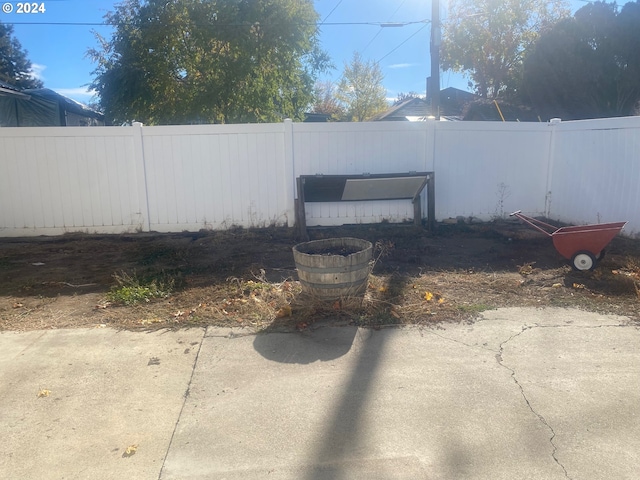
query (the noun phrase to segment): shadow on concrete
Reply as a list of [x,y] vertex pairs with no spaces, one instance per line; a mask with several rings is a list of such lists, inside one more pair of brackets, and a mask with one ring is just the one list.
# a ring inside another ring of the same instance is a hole
[[351,348],[358,329],[353,326],[338,328],[319,328],[312,331],[306,331],[298,333],[263,333],[256,336],[254,340],[254,349],[266,359],[281,363],[309,364],[318,361],[330,361],[343,356],[349,352]]
[[371,388],[384,353],[386,340],[388,336],[387,332],[377,332],[370,330],[361,330],[353,347],[358,349],[356,363],[348,382],[344,385],[342,395],[336,405],[332,420],[320,435],[320,447],[315,458],[309,459],[309,470],[304,478],[308,480],[334,480],[347,478],[347,468],[357,467],[359,462],[363,462],[368,456],[363,450],[362,439],[365,434],[362,428],[363,412],[366,408],[367,400],[372,393]]

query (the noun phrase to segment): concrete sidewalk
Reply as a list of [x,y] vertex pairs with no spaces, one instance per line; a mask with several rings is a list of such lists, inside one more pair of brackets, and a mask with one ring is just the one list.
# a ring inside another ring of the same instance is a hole
[[[488,312],[475,324],[379,330],[322,327],[300,333],[248,335],[246,331],[214,328],[152,333],[117,332],[107,329],[0,333],[0,479],[14,479],[266,479],[316,480],[327,479],[586,479],[637,479],[640,465],[640,329],[624,318],[562,309],[504,309]],[[50,395],[37,397],[45,389]]]

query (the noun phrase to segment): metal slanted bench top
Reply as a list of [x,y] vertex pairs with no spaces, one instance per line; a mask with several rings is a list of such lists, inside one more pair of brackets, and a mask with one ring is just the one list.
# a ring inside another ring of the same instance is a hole
[[414,206],[414,223],[420,225],[422,220],[420,201],[420,195],[423,189],[427,186],[428,202],[428,224],[431,229],[435,210],[433,206],[434,200],[434,172],[410,172],[408,173],[346,175],[303,175],[297,178],[298,197],[296,201],[296,220],[300,236],[304,238],[308,237],[306,230],[306,218],[304,204],[308,202],[332,202],[355,201],[392,200],[408,199],[412,201]]

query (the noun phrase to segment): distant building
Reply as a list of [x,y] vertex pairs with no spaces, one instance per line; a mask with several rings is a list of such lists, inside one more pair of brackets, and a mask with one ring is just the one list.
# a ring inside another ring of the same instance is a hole
[[101,126],[105,125],[104,115],[76,101],[48,89],[36,89],[20,90],[10,85],[0,82],[0,127],[47,126]]
[[315,113],[305,113],[304,115],[305,117],[303,121],[304,122],[329,122],[331,118],[331,114]]
[[391,107],[387,110],[371,118],[372,121],[422,121],[426,120],[429,114],[429,105],[421,98],[414,97],[405,100]]
[[[372,118],[375,121],[425,121],[432,115],[431,108],[431,99],[429,95],[427,98],[418,98],[416,97],[405,100],[393,106],[386,111]],[[440,114],[441,120],[455,121],[462,120],[464,110],[468,104],[479,98],[477,95],[453,87],[449,87],[440,91]]]

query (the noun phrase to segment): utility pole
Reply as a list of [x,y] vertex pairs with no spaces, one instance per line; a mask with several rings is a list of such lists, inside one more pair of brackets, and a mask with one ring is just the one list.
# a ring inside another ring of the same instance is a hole
[[439,0],[432,0],[431,33],[430,47],[431,63],[431,79],[430,83],[431,91],[430,95],[431,99],[431,112],[436,120],[440,120],[440,57],[441,35]]

